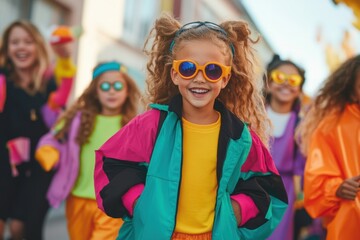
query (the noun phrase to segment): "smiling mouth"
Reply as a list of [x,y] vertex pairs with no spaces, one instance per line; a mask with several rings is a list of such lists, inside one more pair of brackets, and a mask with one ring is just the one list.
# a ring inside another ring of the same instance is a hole
[[28,59],[30,55],[27,53],[16,53],[15,55],[18,60],[23,61]]
[[205,94],[209,92],[209,90],[205,89],[194,88],[190,89],[191,92],[197,94]]
[[282,94],[290,94],[293,92],[291,90],[287,89],[281,89],[279,92]]

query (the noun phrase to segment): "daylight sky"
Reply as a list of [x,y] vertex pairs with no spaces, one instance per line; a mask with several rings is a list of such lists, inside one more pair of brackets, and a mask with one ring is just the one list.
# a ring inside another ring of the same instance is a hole
[[[360,51],[360,31],[351,25],[354,18],[351,10],[342,4],[337,5],[333,4],[332,0],[242,0],[243,3],[256,25],[274,50],[283,58],[292,60],[302,66],[306,71],[306,83],[303,91],[310,95],[314,95],[316,91],[329,72],[325,56],[325,46],[330,44],[339,55],[343,56],[341,45],[345,30],[349,31],[351,38],[351,44],[358,54]],[[317,37],[321,32],[321,40],[318,42]]]

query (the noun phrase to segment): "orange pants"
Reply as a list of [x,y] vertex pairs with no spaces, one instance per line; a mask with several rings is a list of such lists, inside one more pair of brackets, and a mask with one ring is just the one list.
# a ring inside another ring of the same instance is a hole
[[211,232],[207,232],[209,233],[197,234],[192,234],[178,233],[174,233],[171,239],[174,240],[210,240],[212,239],[212,235]]
[[118,232],[123,222],[122,219],[112,218],[108,216],[99,209],[97,205],[96,200],[83,198],[70,195],[66,202],[66,211],[67,225],[69,236],[71,240],[97,240],[114,239],[118,236]]

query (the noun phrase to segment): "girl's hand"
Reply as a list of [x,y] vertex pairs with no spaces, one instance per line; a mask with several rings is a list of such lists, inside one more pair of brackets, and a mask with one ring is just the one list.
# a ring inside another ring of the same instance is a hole
[[240,225],[242,220],[241,215],[241,209],[239,205],[236,201],[231,199],[231,202],[234,213],[237,221],[237,225],[239,226]]
[[353,200],[355,199],[357,194],[360,190],[360,175],[354,177],[346,179],[338,188],[336,192],[336,195],[337,197],[349,200]]

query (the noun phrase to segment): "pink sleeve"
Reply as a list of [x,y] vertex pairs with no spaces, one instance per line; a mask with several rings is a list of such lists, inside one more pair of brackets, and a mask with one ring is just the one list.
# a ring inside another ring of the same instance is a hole
[[2,112],[5,104],[6,96],[6,80],[4,75],[0,74],[0,113]]
[[241,170],[243,172],[248,172],[250,171],[255,172],[266,173],[270,172],[274,174],[279,175],[278,171],[273,160],[271,155],[267,147],[263,144],[261,140],[256,134],[254,131],[250,131],[252,139],[252,143],[249,154],[244,164],[242,165]]
[[71,90],[73,82],[73,78],[63,78],[61,84],[56,91],[51,93],[49,97],[48,104],[51,109],[58,109],[64,106],[65,106]]
[[239,194],[231,196],[231,199],[235,201],[239,204],[241,211],[241,222],[239,226],[241,226],[245,224],[248,220],[256,216],[259,212],[259,210],[253,201],[248,195],[242,194]]
[[[103,169],[103,157],[117,159],[120,161],[123,159],[130,159],[134,162],[149,162],[155,141],[160,113],[160,110],[150,110],[138,116],[133,119],[126,125],[103,144],[100,149],[95,151],[95,162],[94,179],[96,199],[98,203],[99,208],[104,211],[103,200],[100,194],[103,188],[109,184],[109,179]],[[122,142],[122,146],[120,149],[118,142]]]
[[144,187],[144,184],[137,184],[129,189],[122,197],[123,204],[126,209],[127,209],[131,216],[133,215],[133,207],[135,201],[135,199],[136,201],[143,191]]

